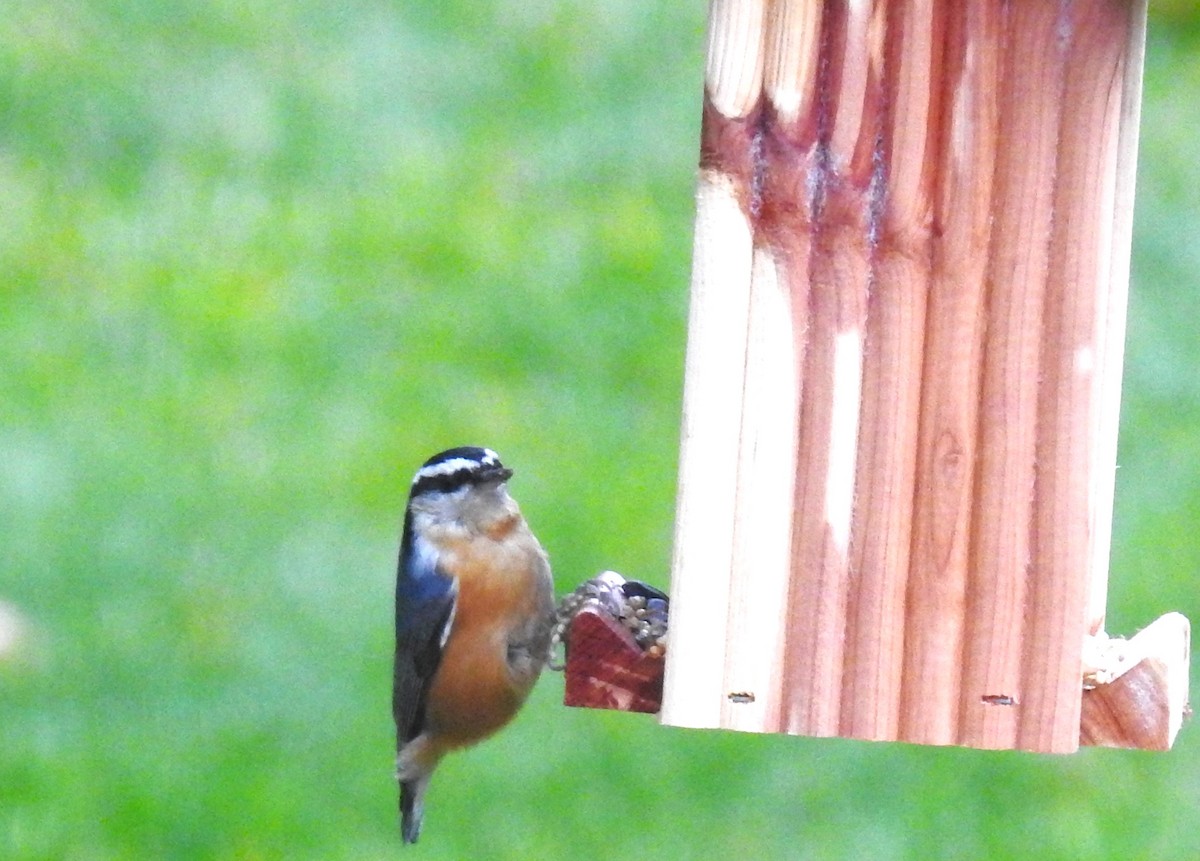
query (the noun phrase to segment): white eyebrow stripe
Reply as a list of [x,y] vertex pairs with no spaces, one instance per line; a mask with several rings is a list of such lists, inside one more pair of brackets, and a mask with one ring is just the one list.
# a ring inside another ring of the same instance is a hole
[[414,484],[423,478],[427,478],[448,475],[461,470],[469,470],[478,466],[478,462],[464,458],[454,458],[434,465],[423,467],[419,470],[414,478]]
[[449,475],[461,470],[471,470],[476,469],[481,465],[492,465],[499,462],[499,457],[495,452],[489,449],[485,449],[484,457],[478,461],[467,458],[454,458],[429,466],[422,467],[417,473],[413,480],[413,484],[424,478],[428,478]]

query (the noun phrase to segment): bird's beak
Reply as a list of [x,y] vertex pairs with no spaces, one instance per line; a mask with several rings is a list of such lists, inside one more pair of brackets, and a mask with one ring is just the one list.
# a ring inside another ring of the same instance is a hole
[[504,482],[513,476],[513,470],[502,466],[495,466],[493,467],[488,467],[483,471],[482,478],[489,481]]

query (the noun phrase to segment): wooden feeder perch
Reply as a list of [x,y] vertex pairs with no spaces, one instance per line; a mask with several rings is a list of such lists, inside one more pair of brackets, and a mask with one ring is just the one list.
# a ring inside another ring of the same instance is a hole
[[670,618],[661,719],[669,725],[1071,753],[1082,743],[1167,749],[1186,711],[1189,625],[1180,614],[1167,614],[1128,641],[1108,639],[1104,624],[1145,22],[1143,0],[711,0]]

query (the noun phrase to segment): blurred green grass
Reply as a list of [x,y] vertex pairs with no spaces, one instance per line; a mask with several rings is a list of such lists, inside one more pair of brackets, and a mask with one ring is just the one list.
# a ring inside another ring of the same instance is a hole
[[[443,2],[439,4],[44,1],[7,7],[0,26],[0,492],[0,598],[19,606],[31,629],[18,658],[0,664],[0,857],[7,859],[389,859],[398,851],[388,709],[392,564],[407,481],[421,458],[450,443],[489,443],[519,470],[514,487],[567,588],[606,566],[664,583],[669,559],[704,22],[704,4]],[[1200,741],[1189,727],[1170,756],[1093,750],[1067,758],[662,729],[643,717],[561,709],[560,678],[548,677],[511,730],[444,765],[431,792],[423,857],[1099,858],[1200,857],[1200,834],[1190,821],[1200,792]],[[1109,627],[1128,633],[1169,608],[1198,619],[1200,479],[1200,292],[1200,165],[1192,154],[1200,116],[1200,15],[1184,2],[1156,5],[1149,45]]]

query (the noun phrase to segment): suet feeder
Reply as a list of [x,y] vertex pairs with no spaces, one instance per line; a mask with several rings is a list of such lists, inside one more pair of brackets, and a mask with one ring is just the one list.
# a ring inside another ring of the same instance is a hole
[[1167,614],[1127,641],[1108,638],[1104,625],[1146,10],[1145,0],[712,0],[710,8],[669,632],[661,715],[663,724],[1066,753],[1088,744],[1170,748],[1186,710],[1190,626],[1182,615]]

